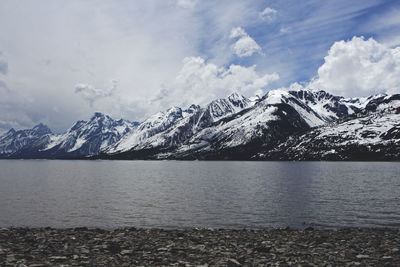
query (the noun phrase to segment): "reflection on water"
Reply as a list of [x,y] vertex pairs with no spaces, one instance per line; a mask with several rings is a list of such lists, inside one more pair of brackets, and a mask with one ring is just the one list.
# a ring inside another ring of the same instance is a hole
[[400,227],[400,163],[324,162],[228,162],[132,161],[48,161],[44,160],[10,161],[1,160],[0,165],[0,226],[31,226],[74,227],[78,226],[99,227],[120,227],[124,226],[174,228],[197,227],[228,228],[259,228],[280,226],[303,227],[310,225],[321,227],[343,227],[347,226],[368,227]]

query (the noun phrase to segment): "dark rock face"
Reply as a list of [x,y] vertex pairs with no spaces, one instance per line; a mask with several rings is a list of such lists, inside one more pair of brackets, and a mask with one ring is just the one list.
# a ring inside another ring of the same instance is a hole
[[400,128],[399,126],[395,126],[391,128],[388,131],[383,133],[380,137],[384,140],[396,139],[394,140],[400,139]]
[[400,231],[385,229],[353,229],[331,230],[315,230],[309,227],[305,231],[288,229],[252,230],[215,230],[193,229],[180,230],[138,229],[133,228],[106,230],[81,228],[71,229],[60,229],[42,228],[38,229],[18,228],[4,229],[0,230],[0,262],[5,266],[59,266],[63,265],[74,266],[169,266],[173,265],[182,266],[258,266],[262,265],[303,266],[397,266],[400,259]]
[[387,96],[381,96],[374,99],[371,99],[368,103],[365,108],[368,111],[376,111],[377,107],[381,105],[388,104],[394,101],[399,100],[400,100],[400,94],[395,94],[397,95]]

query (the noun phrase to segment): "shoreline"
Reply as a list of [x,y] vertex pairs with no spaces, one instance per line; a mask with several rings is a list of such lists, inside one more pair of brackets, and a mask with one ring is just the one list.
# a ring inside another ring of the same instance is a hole
[[277,159],[254,159],[250,158],[242,159],[228,159],[224,158],[202,159],[192,158],[194,159],[168,158],[170,159],[144,158],[109,158],[103,157],[99,158],[95,157],[35,157],[29,158],[31,157],[0,157],[0,160],[8,161],[29,160],[44,160],[55,161],[59,160],[72,161],[149,161],[160,162],[164,161],[177,162],[197,162],[195,161],[204,162],[365,162],[398,163],[400,162],[400,158],[388,159],[375,158],[367,159],[360,158],[342,159]]
[[36,267],[45,266],[78,265],[133,266],[141,265],[146,266],[194,266],[199,265],[208,266],[275,265],[330,266],[367,266],[396,266],[400,261],[400,229],[374,228],[349,228],[330,230],[314,229],[310,227],[302,230],[286,228],[270,228],[261,230],[201,229],[196,228],[176,230],[132,228],[102,229],[85,227],[60,229],[52,228],[12,228],[0,228],[0,261],[3,266],[12,266],[16,265]]

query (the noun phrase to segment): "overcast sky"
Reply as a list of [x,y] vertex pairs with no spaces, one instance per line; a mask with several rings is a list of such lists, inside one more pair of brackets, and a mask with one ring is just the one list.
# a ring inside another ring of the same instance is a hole
[[47,124],[54,132],[62,132],[79,119],[87,119],[97,110],[113,117],[139,121],[152,114],[175,105],[185,107],[193,103],[203,105],[216,98],[225,97],[235,91],[249,97],[280,87],[324,89],[332,93],[348,97],[361,96],[383,92],[400,93],[400,1],[340,0],[329,1],[267,0],[153,0],[117,1],[45,0],[29,1],[1,0],[0,8],[0,132],[13,127],[17,129],[31,127],[40,122]]

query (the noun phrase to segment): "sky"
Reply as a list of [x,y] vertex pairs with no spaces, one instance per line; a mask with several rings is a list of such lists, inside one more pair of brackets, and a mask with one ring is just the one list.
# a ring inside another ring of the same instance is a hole
[[263,94],[277,88],[325,90],[333,94],[348,97],[365,96],[378,93],[400,93],[400,1],[374,0],[299,1],[295,0],[124,0],[36,0],[1,0],[0,5],[0,130],[29,128],[41,122],[46,124],[55,132],[63,132],[77,120],[88,119],[96,110],[117,119],[122,118],[139,122],[152,114],[176,106],[184,108],[193,103],[204,105],[217,98],[227,97],[230,93],[237,92],[247,97]]

